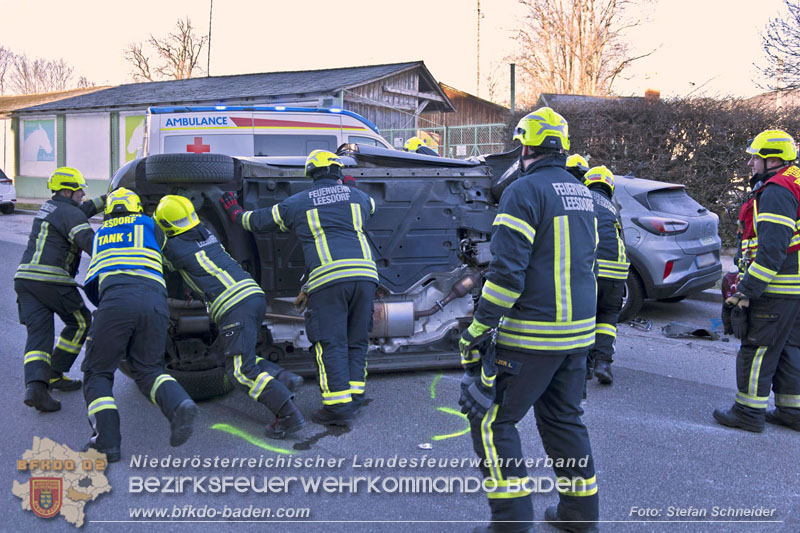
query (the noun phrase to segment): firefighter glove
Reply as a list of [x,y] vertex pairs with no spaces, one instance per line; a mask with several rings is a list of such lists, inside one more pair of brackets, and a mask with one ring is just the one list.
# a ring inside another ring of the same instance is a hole
[[731,307],[748,308],[750,301],[749,297],[739,292],[737,292],[725,300],[725,304]]
[[478,349],[478,344],[483,341],[482,335],[490,330],[489,326],[484,325],[474,319],[469,327],[463,331],[459,343],[459,348],[461,355],[461,361],[464,366],[479,361],[480,357]]
[[461,406],[461,412],[466,415],[471,422],[480,420],[484,417],[495,401],[496,397],[496,389],[494,385],[496,374],[490,376],[486,376],[482,368],[480,379],[476,379],[463,390],[463,380],[462,383],[462,394],[458,404]]
[[738,339],[742,340],[746,337],[748,330],[748,309],[746,306],[742,307],[737,305],[731,309],[731,324],[733,335]]
[[228,192],[223,193],[219,201],[233,222],[236,223],[238,214],[244,213],[242,207],[239,205],[235,195],[233,192],[228,191]]
[[307,285],[303,285],[300,292],[294,301],[294,306],[295,310],[299,313],[303,313],[307,306],[308,298]]
[[721,316],[725,335],[733,335],[733,330],[731,318],[733,308],[725,303],[723,303]]

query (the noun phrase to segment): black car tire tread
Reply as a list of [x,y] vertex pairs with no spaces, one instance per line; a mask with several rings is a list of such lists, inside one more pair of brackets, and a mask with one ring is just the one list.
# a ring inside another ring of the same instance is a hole
[[233,181],[235,176],[235,169],[233,157],[221,154],[160,154],[146,157],[145,174],[147,181],[154,183],[225,183]]
[[[206,369],[198,370],[177,370],[167,365],[166,371],[180,384],[193,400],[198,401],[207,400],[215,397],[224,395],[231,391],[234,387],[226,373],[224,367],[218,366]],[[119,369],[124,375],[132,379],[133,377],[129,363],[126,359],[120,361]]]
[[9,215],[13,213],[15,209],[15,205],[12,203],[13,204],[8,204],[0,206],[0,211],[4,214]]
[[620,312],[618,322],[622,322],[630,318],[634,318],[640,311],[644,300],[644,288],[642,280],[635,270],[631,269],[628,277],[626,281],[627,292],[628,296],[627,301]]

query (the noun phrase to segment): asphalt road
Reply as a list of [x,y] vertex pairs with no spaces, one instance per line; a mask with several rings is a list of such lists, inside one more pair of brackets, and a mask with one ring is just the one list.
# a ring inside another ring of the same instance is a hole
[[[262,428],[272,417],[243,394],[235,393],[201,404],[201,414],[193,438],[181,448],[168,447],[168,423],[127,377],[118,373],[114,391],[122,420],[123,460],[105,470],[113,491],[86,505],[86,531],[237,531],[270,528],[277,531],[469,531],[490,516],[482,493],[393,493],[391,480],[403,476],[480,477],[474,467],[365,467],[367,459],[469,459],[474,457],[465,419],[446,410],[456,407],[460,375],[459,371],[379,375],[368,379],[368,394],[372,399],[349,432],[336,434],[310,422],[296,440],[274,441],[263,438]],[[649,332],[620,325],[613,388],[590,383],[584,418],[591,435],[600,491],[602,531],[800,532],[800,435],[788,429],[768,425],[764,434],[753,434],[721,427],[711,418],[712,409],[733,403],[736,342],[667,339],[660,327],[673,319],[713,328],[719,311],[719,296],[706,294],[674,304],[646,303],[640,315],[654,322]],[[31,474],[15,471],[17,461],[38,435],[79,450],[90,434],[81,392],[59,393],[62,411],[43,415],[22,404],[24,394],[22,360],[26,330],[18,323],[12,279],[32,222],[29,215],[0,216],[0,297],[9,304],[0,307],[2,334],[0,352],[8,370],[0,375],[5,400],[0,406],[3,429],[0,441],[2,531],[32,531],[42,527],[44,520],[20,509],[20,499],[10,493],[13,479],[25,483]],[[344,486],[342,492],[304,489],[300,480],[290,482],[286,493],[195,493],[190,482],[181,494],[133,492],[138,478],[165,476],[254,476],[258,486],[269,479],[365,476],[381,479],[372,493],[362,481],[356,493]],[[151,458],[240,458],[268,461],[291,459],[333,461],[337,466],[208,468],[135,467],[130,458],[147,455]],[[310,517],[253,523],[200,518],[198,510],[226,508],[308,508]],[[519,424],[528,458],[545,459],[532,415]],[[194,505],[195,516],[146,520],[130,516],[138,508],[182,509]],[[307,417],[320,401],[315,382],[307,380],[296,401]],[[714,518],[714,509],[772,509],[772,517]],[[541,520],[544,508],[558,501],[553,491],[533,495],[536,517]],[[47,530],[71,531],[75,527],[60,517],[47,520]],[[670,516],[670,509],[706,510],[705,518]],[[550,468],[531,468],[530,476],[554,477]],[[555,531],[547,525],[537,524],[537,531]],[[81,357],[70,374],[78,377]],[[733,520],[769,520],[773,522],[742,522]]]

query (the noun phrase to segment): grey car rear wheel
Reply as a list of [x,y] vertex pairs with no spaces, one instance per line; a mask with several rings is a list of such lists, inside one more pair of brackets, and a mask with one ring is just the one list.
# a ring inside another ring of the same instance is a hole
[[641,278],[635,270],[631,269],[625,284],[623,295],[623,304],[620,312],[618,321],[622,322],[637,315],[641,309],[644,299],[644,287]]

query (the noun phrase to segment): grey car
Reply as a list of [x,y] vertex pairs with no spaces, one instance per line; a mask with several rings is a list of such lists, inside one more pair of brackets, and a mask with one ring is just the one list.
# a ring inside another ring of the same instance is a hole
[[640,310],[645,299],[656,299],[666,302],[676,302],[715,285],[722,275],[720,258],[721,240],[718,234],[718,216],[691,198],[683,185],[616,175],[614,200],[620,210],[627,252],[631,263],[620,320],[634,317]]
[[10,214],[14,212],[17,200],[15,187],[12,180],[6,176],[6,174],[0,169],[0,211],[4,214]]

